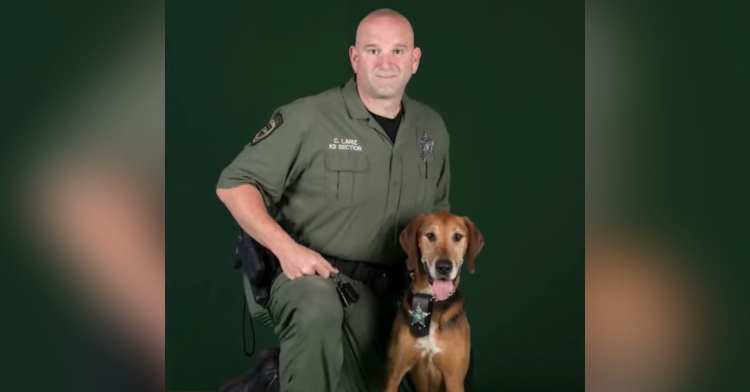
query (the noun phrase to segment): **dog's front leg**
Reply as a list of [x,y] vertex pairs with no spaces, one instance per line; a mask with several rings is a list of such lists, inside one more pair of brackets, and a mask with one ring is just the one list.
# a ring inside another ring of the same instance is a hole
[[444,375],[445,392],[465,392],[464,386],[464,382],[465,382],[464,378],[461,374],[457,372],[449,375],[445,374]]
[[391,343],[388,353],[386,365],[386,371],[384,383],[384,392],[397,392],[403,379],[413,365],[413,362],[404,351],[399,351],[399,347],[398,343]]
[[[442,374],[444,389],[445,392],[464,392],[465,388],[465,380],[468,374],[468,369],[469,365],[468,356],[459,356],[453,355],[455,356],[443,356],[439,358],[438,367]],[[460,360],[463,358],[467,360]]]

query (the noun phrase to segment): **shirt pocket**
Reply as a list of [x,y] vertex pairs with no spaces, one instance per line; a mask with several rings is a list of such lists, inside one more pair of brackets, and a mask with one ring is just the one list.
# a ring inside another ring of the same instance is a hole
[[442,168],[442,163],[436,159],[434,160],[429,160],[426,162],[419,161],[419,186],[417,196],[417,204],[421,211],[426,212],[431,212],[436,196],[438,182]]
[[366,155],[362,154],[350,154],[342,152],[330,152],[325,155],[325,167],[326,195],[328,199],[334,201],[339,205],[348,207],[357,205],[363,203],[366,199],[368,191],[368,176],[369,162]]

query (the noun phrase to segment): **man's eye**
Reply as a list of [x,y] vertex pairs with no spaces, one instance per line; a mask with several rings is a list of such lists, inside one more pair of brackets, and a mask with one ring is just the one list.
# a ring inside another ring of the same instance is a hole
[[398,55],[403,54],[404,51],[400,49],[398,49],[393,52]]
[[373,49],[369,49],[367,52],[371,54],[376,54],[377,50]]

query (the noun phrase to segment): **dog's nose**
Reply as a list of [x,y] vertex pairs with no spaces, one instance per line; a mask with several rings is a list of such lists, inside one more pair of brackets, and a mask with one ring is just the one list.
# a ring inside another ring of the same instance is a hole
[[442,275],[446,275],[450,273],[452,269],[453,265],[451,261],[443,259],[444,260],[438,260],[435,265],[437,272]]

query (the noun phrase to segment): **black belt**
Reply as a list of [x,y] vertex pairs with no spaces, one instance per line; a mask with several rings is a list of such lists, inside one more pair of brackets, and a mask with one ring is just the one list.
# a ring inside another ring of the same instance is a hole
[[324,256],[325,259],[342,274],[347,276],[352,279],[360,281],[366,284],[370,284],[381,274],[387,273],[387,270],[383,267],[361,262],[355,262],[341,259],[329,256]]
[[374,294],[378,296],[401,293],[405,286],[408,275],[405,264],[393,266],[385,266],[372,263],[350,261],[331,256],[323,255],[326,260],[342,274],[354,280],[357,280],[370,287]]
[[[409,278],[408,271],[405,264],[401,264],[394,266],[384,266],[371,263],[350,261],[330,256],[322,255],[325,259],[341,273],[351,279],[359,281],[370,287],[375,295],[380,296],[390,294],[401,294],[406,287],[407,282]],[[274,258],[276,270],[272,278],[271,285],[282,272],[278,259]]]

